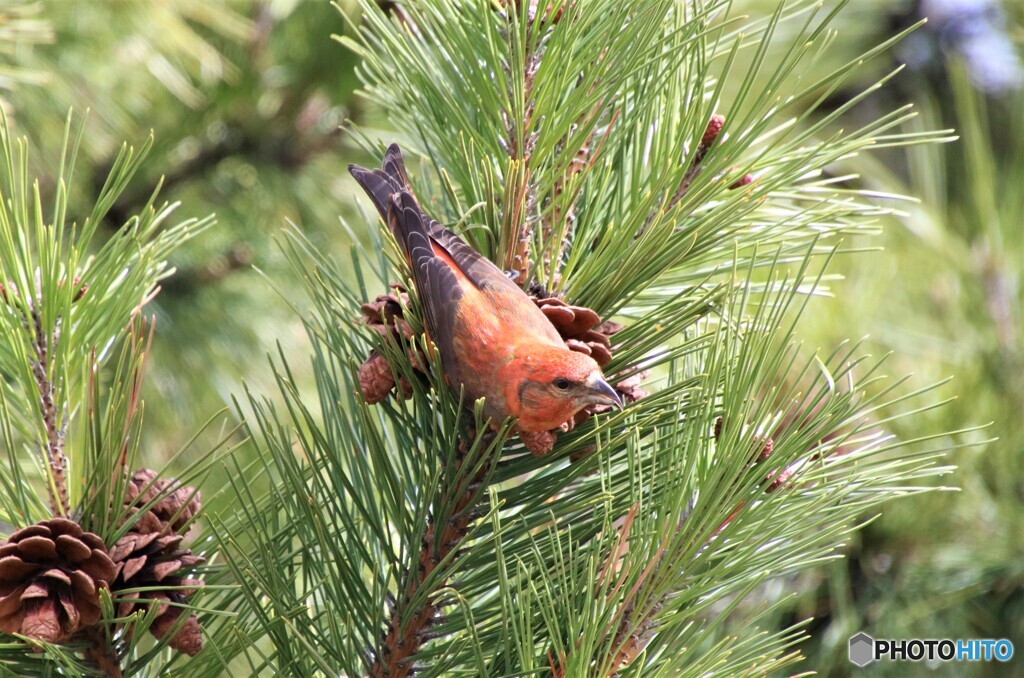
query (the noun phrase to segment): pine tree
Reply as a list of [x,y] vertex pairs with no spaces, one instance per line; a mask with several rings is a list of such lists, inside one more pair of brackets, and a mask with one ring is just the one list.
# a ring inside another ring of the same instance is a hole
[[[894,211],[873,191],[887,174],[868,160],[884,147],[935,158],[945,134],[911,122],[910,109],[857,117],[858,105],[890,84],[882,56],[903,34],[853,58],[836,40],[842,3],[772,0],[767,16],[718,0],[342,3],[346,50],[306,39],[324,29],[327,7],[257,2],[218,6],[175,0],[154,15],[129,7],[11,4],[16,48],[0,43],[20,89],[7,97],[21,140],[4,128],[0,176],[0,430],[5,438],[0,467],[0,671],[5,675],[647,675],[762,674],[828,666],[829,647],[798,665],[808,621],[793,597],[893,498],[931,491],[950,467],[937,465],[956,440],[930,415],[945,397],[905,379],[890,380],[858,342],[819,352],[800,343],[801,327],[826,307],[838,255],[854,251]],[[387,112],[394,132],[351,125],[347,139],[376,161],[396,139],[406,151],[413,185],[426,210],[508,271],[554,322],[570,347],[597,356],[628,404],[623,412],[589,412],[552,436],[550,452],[533,455],[507,423],[489,433],[480,404],[460,402],[428,349],[407,265],[371,210],[335,225],[337,182],[328,191],[315,179],[342,169],[324,91],[341,97],[354,59],[362,61],[363,110]],[[173,412],[219,424],[213,387],[187,388],[182,343],[222,382],[234,369],[188,338],[214,334],[233,346],[267,319],[250,283],[204,296],[195,291],[247,262],[230,254],[252,222],[277,230],[278,214],[299,215],[280,240],[282,266],[265,267],[284,304],[299,307],[311,351],[308,361],[287,338],[270,362],[276,390],[253,379],[222,426],[181,426]],[[222,309],[223,326],[153,332],[152,317],[191,318],[198,300]],[[1014,586],[1014,541],[1007,540],[972,581]],[[154,382],[203,397],[176,401],[143,424],[141,391]],[[162,86],[127,74],[114,58],[127,43],[146,54]],[[227,196],[216,237],[192,239],[212,222],[189,218]],[[196,437],[158,473],[144,459],[193,433]],[[84,20],[108,40],[69,42],[67,27]],[[986,225],[987,182],[977,180],[971,222]],[[166,133],[136,150],[119,143],[155,123]],[[993,498],[1012,504],[1015,488],[996,468]],[[224,188],[223,179],[251,176],[260,195]],[[162,173],[185,218],[153,193]],[[980,118],[961,91],[961,120],[980,128]],[[97,111],[56,124],[83,99]],[[875,83],[847,97],[834,98],[883,68]],[[975,157],[972,169],[1014,182]],[[330,53],[342,64],[329,75],[318,67]],[[295,301],[294,280],[302,280],[308,302]],[[322,234],[352,247],[343,258]],[[249,443],[229,421],[245,420]],[[845,582],[831,582],[841,607]],[[95,69],[115,78],[82,78]]]
[[[60,153],[64,119],[68,111],[87,112],[77,169],[67,190],[75,202],[95,202],[123,141],[153,137],[152,147],[138,169],[136,180],[119,195],[96,236],[102,240],[115,235],[120,225],[144,206],[157,186],[182,218],[203,218],[215,212],[219,225],[173,251],[171,262],[174,270],[149,308],[159,318],[149,376],[143,387],[146,400],[161,403],[145,419],[147,451],[162,460],[171,457],[215,411],[230,404],[230,392],[243,378],[255,383],[273,384],[262,357],[272,342],[295,337],[295,350],[307,350],[301,329],[285,299],[301,295],[301,282],[278,253],[274,240],[282,225],[291,221],[336,254],[347,252],[348,240],[337,237],[336,213],[349,196],[337,181],[354,151],[339,129],[347,118],[360,119],[362,113],[353,101],[355,57],[337,48],[326,26],[340,23],[337,12],[326,2],[168,0],[155,7],[150,2],[19,2],[42,33],[0,41],[12,54],[3,62],[32,77],[5,96],[13,130],[29,139],[31,170],[47,187],[55,173],[53,163]],[[272,279],[281,296],[265,285],[255,266]],[[216,434],[203,435],[201,447],[216,444]]]
[[[488,435],[479,404],[464,403],[442,383],[439,365],[410,359],[410,348],[423,347],[414,289],[387,231],[372,229],[374,245],[339,263],[294,229],[282,246],[295,268],[307,272],[315,398],[303,391],[285,350],[275,358],[279,394],[247,393],[243,402],[258,461],[235,468],[232,507],[213,518],[210,537],[223,548],[223,568],[207,580],[238,586],[209,592],[207,603],[222,615],[202,619],[213,647],[186,664],[191,676],[231,670],[302,675],[514,674],[592,675],[689,675],[775,672],[796,663],[802,622],[779,631],[770,627],[788,597],[777,590],[784,578],[840,556],[840,547],[886,500],[926,490],[923,480],[949,470],[935,463],[949,443],[932,434],[901,440],[890,434],[895,422],[940,404],[923,388],[901,391],[854,342],[819,354],[798,343],[796,323],[827,289],[828,265],[849,236],[872,231],[887,209],[835,168],[868,149],[937,141],[943,134],[897,132],[912,113],[901,107],[849,132],[838,128],[845,113],[891,77],[829,111],[820,104],[900,35],[819,78],[808,77],[831,42],[835,13],[808,2],[784,2],[763,19],[733,15],[727,2],[594,2],[582,3],[402,3],[384,11],[362,2],[358,35],[342,41],[361,56],[366,96],[389,114],[404,148],[423,158],[409,168],[422,205],[529,289],[623,326],[611,339],[606,375],[642,381],[649,393],[619,413],[600,414],[559,435],[551,453],[532,456],[506,427]],[[365,401],[358,366],[376,351],[402,389],[372,406]],[[386,304],[399,310],[410,331],[382,331]],[[380,158],[387,140],[361,135],[369,153]],[[411,297],[387,296],[389,282],[399,282]]]

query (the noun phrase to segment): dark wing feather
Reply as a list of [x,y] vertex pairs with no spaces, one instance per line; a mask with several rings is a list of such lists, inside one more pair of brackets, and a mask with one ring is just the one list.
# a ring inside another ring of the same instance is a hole
[[430,234],[435,241],[450,254],[452,258],[462,271],[473,283],[477,288],[484,292],[497,291],[515,291],[522,294],[522,290],[505,275],[499,267],[478,252],[454,233],[434,220],[430,220]]
[[[423,212],[410,188],[400,149],[394,144],[387,149],[381,169],[371,170],[353,165],[349,169],[353,176],[369,195],[408,259],[422,310],[424,323],[432,341],[437,346],[449,384],[466,386],[466,396],[474,399],[486,393],[468,389],[479,380],[481,370],[494,369],[495,365],[469,361],[455,348],[458,342],[466,340],[467,323],[480,323],[485,317],[495,321],[517,323],[530,332],[534,341],[565,348],[556,329],[518,286],[513,283],[499,268],[456,235]],[[460,318],[460,308],[470,301],[475,307],[466,311],[474,314],[474,319]],[[479,303],[490,304],[490,309],[479,307]],[[470,285],[480,291],[482,296],[473,292]]]
[[395,234],[409,259],[425,322],[431,339],[439,348],[443,365],[450,366],[457,364],[453,343],[459,305],[463,291],[456,274],[446,262],[435,254],[430,229],[431,220],[422,213],[412,195],[404,190],[390,197],[389,226]]

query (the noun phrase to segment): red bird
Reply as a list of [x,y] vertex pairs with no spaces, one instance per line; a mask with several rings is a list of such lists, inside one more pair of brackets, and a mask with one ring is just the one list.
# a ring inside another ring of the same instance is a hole
[[569,349],[554,326],[527,295],[496,266],[460,238],[422,212],[412,192],[398,145],[389,146],[380,171],[349,165],[349,171],[365,191],[388,224],[410,262],[428,336],[439,351],[446,383],[457,391],[463,387],[468,403],[485,397],[485,412],[495,428],[507,417],[516,417],[519,432],[542,432],[556,429],[588,405],[622,405],[620,398],[604,378],[598,363],[589,356]]

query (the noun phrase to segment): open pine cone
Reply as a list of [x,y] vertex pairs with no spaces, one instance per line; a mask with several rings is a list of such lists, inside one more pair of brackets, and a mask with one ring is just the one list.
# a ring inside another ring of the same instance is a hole
[[[130,532],[121,538],[109,553],[118,571],[111,587],[120,592],[135,589],[149,589],[144,591],[119,594],[117,602],[117,616],[123,617],[154,604],[158,606],[157,616],[149,631],[159,639],[167,633],[184,609],[167,603],[183,604],[195,589],[203,585],[202,581],[187,577],[186,571],[204,562],[203,558],[193,555],[189,549],[181,548],[183,536],[156,532],[142,534]],[[193,613],[169,643],[170,647],[193,656],[200,651],[203,643],[201,629]]]
[[[362,321],[384,337],[390,336],[396,338],[400,335],[410,341],[414,335],[412,329],[404,319],[404,308],[409,304],[409,297],[402,284],[392,283],[393,292],[386,295],[378,295],[374,301],[361,305]],[[381,402],[394,390],[396,384],[392,370],[383,355],[374,350],[359,368],[358,379],[363,397],[368,404],[375,404]],[[412,394],[412,386],[402,378],[396,396],[403,399]],[[425,363],[416,356],[410,355],[410,359],[417,368]],[[418,352],[418,348],[410,347],[410,352]]]
[[[187,577],[189,570],[205,560],[181,546],[188,522],[201,510],[200,494],[193,487],[187,486],[172,478],[158,478],[155,470],[141,469],[133,474],[127,486],[125,504],[132,513],[139,513],[149,502],[154,502],[110,551],[110,556],[117,569],[111,588],[118,592],[136,589],[149,589],[138,593],[121,593],[118,597],[117,616],[124,617],[138,610],[145,610],[151,605],[157,605],[157,616],[149,630],[158,640],[166,635],[184,610],[180,605],[204,582]],[[193,656],[203,648],[202,631],[195,615],[190,613],[188,619],[169,642],[169,646]]]
[[56,518],[17,530],[0,548],[0,632],[18,633],[30,638],[53,643],[64,642],[79,630],[97,623],[100,619],[99,590],[108,587],[115,577],[116,569],[101,538],[95,534],[86,532],[75,522],[64,518]]
[[623,329],[622,325],[609,321],[602,323],[599,315],[589,308],[569,305],[557,297],[547,296],[540,298],[533,296],[533,300],[548,319],[556,328],[570,349],[591,356],[603,369],[612,359],[610,336]]
[[183,485],[173,478],[157,478],[157,473],[149,469],[140,469],[133,474],[126,488],[125,505],[129,507],[132,514],[142,511],[143,507],[156,497],[161,496],[138,520],[132,527],[132,531],[140,533],[179,534],[182,529],[201,509],[200,493],[192,487]]

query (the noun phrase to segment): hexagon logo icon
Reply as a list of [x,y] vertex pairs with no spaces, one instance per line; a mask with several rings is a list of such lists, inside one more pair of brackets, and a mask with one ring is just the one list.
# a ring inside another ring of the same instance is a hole
[[870,636],[863,632],[859,632],[849,639],[849,652],[848,656],[850,661],[859,667],[864,667],[874,661],[874,639]]

